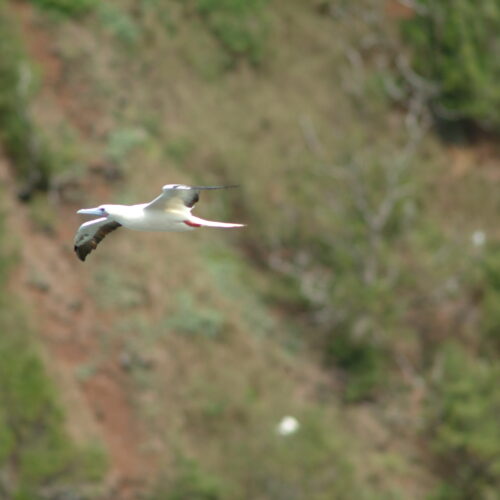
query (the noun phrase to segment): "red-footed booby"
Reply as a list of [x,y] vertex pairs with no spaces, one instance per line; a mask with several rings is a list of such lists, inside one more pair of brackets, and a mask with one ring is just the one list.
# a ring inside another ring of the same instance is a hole
[[233,185],[225,186],[190,186],[178,184],[169,184],[163,186],[161,194],[149,203],[130,205],[121,205],[105,204],[94,208],[77,210],[78,214],[92,215],[99,216],[99,218],[82,224],[75,235],[74,244],[74,249],[79,259],[84,261],[89,253],[97,247],[107,234],[122,226],[126,228],[143,231],[187,231],[199,227],[209,227],[230,228],[243,227],[245,224],[228,223],[205,220],[190,214],[199,197],[199,192],[203,190],[224,189],[238,187]]

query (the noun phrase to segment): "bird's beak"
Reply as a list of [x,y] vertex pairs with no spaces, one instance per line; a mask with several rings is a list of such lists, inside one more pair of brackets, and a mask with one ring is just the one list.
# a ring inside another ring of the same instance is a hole
[[78,214],[91,215],[104,215],[102,211],[98,208],[91,208],[87,209],[81,209],[77,211]]

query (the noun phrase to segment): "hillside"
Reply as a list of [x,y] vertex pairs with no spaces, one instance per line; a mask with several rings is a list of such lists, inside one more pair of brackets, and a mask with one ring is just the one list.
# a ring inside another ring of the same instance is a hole
[[[0,499],[178,500],[427,498],[438,499],[498,498],[500,460],[498,335],[500,323],[500,234],[496,222],[500,165],[496,92],[490,89],[498,67],[484,56],[476,66],[469,63],[489,39],[469,37],[462,21],[472,15],[463,1],[442,38],[443,67],[464,69],[457,77],[425,64],[428,49],[421,34],[449,14],[422,2],[259,0],[109,0],[0,0],[0,194],[0,282],[0,353]],[[137,203],[155,198],[164,183],[240,184],[239,190],[204,194],[194,213],[210,219],[246,222],[246,229],[234,231],[200,230],[188,234],[113,232],[83,264],[73,254],[73,234],[82,220],[75,210],[104,203]],[[491,1],[470,23],[472,33],[487,15],[494,33],[500,19],[499,2]],[[455,25],[462,36],[464,61],[452,60],[448,49]],[[282,437],[275,429],[286,414],[297,418],[301,426],[295,434]]]

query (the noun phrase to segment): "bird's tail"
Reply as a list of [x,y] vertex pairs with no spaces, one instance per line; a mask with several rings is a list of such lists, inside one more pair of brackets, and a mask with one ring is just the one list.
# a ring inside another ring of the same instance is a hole
[[195,216],[190,214],[189,218],[183,222],[189,226],[194,227],[206,226],[204,227],[233,228],[242,227],[246,226],[243,224],[233,223],[229,223],[213,221],[206,220]]

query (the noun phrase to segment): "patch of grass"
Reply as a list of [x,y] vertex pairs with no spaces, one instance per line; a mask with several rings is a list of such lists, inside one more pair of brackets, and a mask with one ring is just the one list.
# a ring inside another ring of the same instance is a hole
[[[93,482],[101,480],[105,467],[105,460],[103,452],[93,445],[87,449],[77,449],[65,434],[63,414],[57,402],[56,391],[46,374],[20,311],[7,296],[0,295],[0,357],[4,360],[0,364],[0,494],[1,498],[32,499],[43,498],[44,491],[53,490],[69,490],[75,493],[84,491],[84,484],[89,481]],[[4,254],[4,246],[0,244],[0,286],[4,289],[10,261]]]
[[195,146],[191,139],[186,137],[181,137],[179,138],[170,140],[165,147],[165,153],[167,156],[178,164],[181,165],[186,161],[193,152],[195,148]]
[[500,352],[500,249],[498,245],[493,244],[488,246],[483,257],[480,261],[482,273],[481,279],[478,283],[482,290],[481,311],[481,329],[485,343],[485,351],[489,353],[492,346],[496,352]]
[[35,5],[43,9],[65,16],[75,17],[87,13],[92,10],[95,6],[99,4],[99,0],[29,0]]
[[364,499],[363,487],[358,487],[355,473],[349,463],[349,453],[343,454],[343,439],[332,432],[335,419],[327,420],[324,414],[311,408],[309,412],[297,415],[302,427],[295,435],[281,436],[276,433],[275,422],[268,419],[250,418],[242,434],[235,434],[227,445],[223,469],[230,480],[230,493],[221,498],[242,499],[246,498],[291,499],[309,498],[314,499],[341,498],[343,493],[348,491],[350,496]]
[[106,149],[106,155],[110,160],[119,164],[123,163],[131,152],[135,149],[144,144],[148,137],[146,131],[141,128],[121,128],[112,132],[108,137]]
[[220,500],[225,497],[223,495],[223,481],[219,478],[205,471],[196,460],[182,457],[178,459],[176,466],[176,473],[160,481],[153,491],[147,498],[147,500],[183,500],[187,499],[206,500]]
[[500,374],[498,363],[475,359],[460,345],[452,341],[442,347],[440,355],[441,370],[428,399],[428,418],[427,425],[432,437],[432,444],[443,478],[443,483],[434,498],[445,499],[489,498],[500,486],[499,474],[500,468],[500,431],[497,418],[497,411],[500,406],[500,394],[498,390],[498,381]]
[[98,298],[98,304],[104,308],[131,308],[143,306],[148,302],[148,295],[146,290],[138,281],[117,272],[113,268],[105,267],[95,274],[94,283],[94,289],[95,293]]
[[[215,386],[220,381],[214,380],[209,382],[197,381],[198,391],[190,401],[192,408],[187,416],[194,441],[201,441],[194,455],[187,459],[185,453],[179,452],[180,457],[168,469],[168,475],[159,481],[152,498],[199,498],[211,498],[219,500],[243,500],[249,498],[264,498],[272,500],[309,498],[319,500],[334,498],[343,498],[343,493],[348,492],[347,497],[370,498],[358,483],[355,471],[349,463],[352,451],[344,440],[343,436],[336,432],[338,421],[331,413],[324,413],[316,407],[296,413],[301,426],[296,435],[282,436],[277,433],[276,427],[282,414],[281,404],[285,403],[290,410],[290,398],[272,397],[272,391],[265,391],[271,400],[262,401],[262,392],[247,394],[232,394],[227,387]],[[193,400],[196,394],[201,400]]]
[[[4,236],[7,232],[4,225],[3,207],[0,204],[0,234],[2,237],[0,240],[0,308],[1,311],[8,299],[5,289],[10,270],[17,260],[16,250],[12,247],[12,240]],[[0,189],[0,196],[4,195],[2,187]]]
[[195,298],[188,292],[182,292],[177,296],[178,306],[176,313],[164,322],[166,327],[182,334],[214,338],[218,337],[224,329],[225,323],[224,315],[219,311],[203,305],[197,302]]
[[131,16],[123,9],[119,6],[109,2],[97,2],[97,10],[100,21],[105,30],[114,36],[119,41],[128,46],[133,46],[139,41],[141,34],[140,28]]
[[51,204],[47,197],[37,193],[31,200],[29,207],[31,218],[38,229],[49,234],[53,234],[56,217],[56,210]]
[[194,0],[196,9],[202,17],[208,28],[235,61],[239,58],[244,58],[254,64],[260,63],[264,55],[268,26],[266,16],[266,8],[269,0]]
[[277,326],[270,314],[265,304],[253,291],[258,287],[257,278],[253,270],[247,267],[247,263],[243,261],[239,253],[221,245],[213,244],[203,252],[204,264],[210,274],[215,289],[229,300],[236,301],[240,305],[238,314],[240,318],[251,330],[256,336],[263,336],[271,333],[276,330]]

